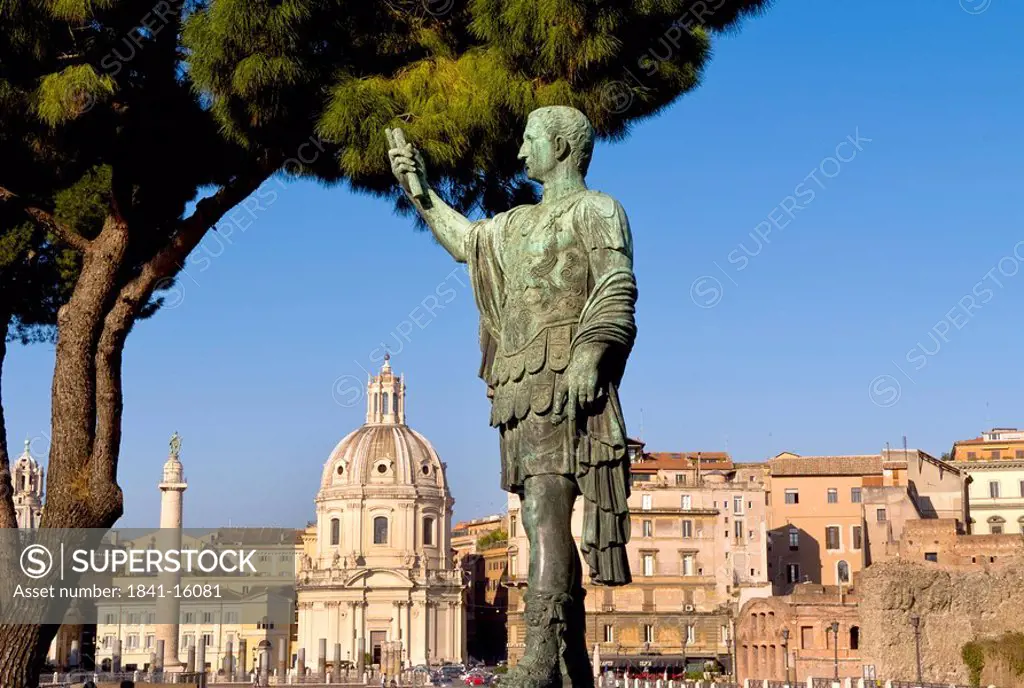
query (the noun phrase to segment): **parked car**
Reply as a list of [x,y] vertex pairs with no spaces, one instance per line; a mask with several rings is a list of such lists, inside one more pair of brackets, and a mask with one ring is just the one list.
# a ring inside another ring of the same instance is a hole
[[484,674],[480,672],[472,672],[467,674],[464,680],[465,685],[470,686],[483,686],[488,684],[488,677]]

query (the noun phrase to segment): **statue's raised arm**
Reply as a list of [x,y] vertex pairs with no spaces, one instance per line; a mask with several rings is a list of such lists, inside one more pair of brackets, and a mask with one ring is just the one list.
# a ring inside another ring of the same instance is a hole
[[390,132],[399,130],[389,130],[389,157],[393,174],[413,201],[416,208],[435,236],[453,258],[460,263],[466,262],[466,238],[471,225],[471,221],[446,203],[430,188],[426,175],[426,167],[421,154],[410,142],[404,142],[404,135],[396,140]]

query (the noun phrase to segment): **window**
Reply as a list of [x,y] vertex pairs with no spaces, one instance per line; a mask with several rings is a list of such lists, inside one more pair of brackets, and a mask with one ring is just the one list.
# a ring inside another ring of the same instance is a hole
[[188,624],[195,624],[195,612],[185,612],[183,615],[183,623]]
[[690,519],[686,519],[682,521],[682,538],[687,539],[692,538],[693,528],[693,523]]
[[105,635],[103,638],[103,647],[106,649],[112,649],[114,644],[114,635]]
[[645,519],[642,523],[642,529],[643,537],[653,537],[653,525],[651,520]]
[[684,510],[688,510],[692,509],[692,499],[691,495],[685,494],[681,496],[681,508]]
[[203,624],[210,624],[214,623],[214,616],[213,612],[202,612]]
[[799,504],[799,495],[797,489],[785,489],[785,504]]
[[650,624],[646,624],[644,627],[644,642],[649,643],[654,643],[655,639],[654,626]]
[[128,613],[127,618],[127,624],[132,625],[136,625],[141,623],[141,614],[136,612],[137,613]]
[[851,530],[852,536],[852,546],[854,550],[861,550],[863,545],[862,544],[862,526],[852,526]]
[[837,579],[840,584],[848,584],[850,581],[850,568],[848,563],[844,560],[840,560],[837,565]]
[[517,515],[510,515],[509,522],[509,537],[517,537]]
[[684,554],[682,560],[682,572],[684,576],[690,576],[694,575],[695,561],[695,556],[692,554]]
[[836,550],[840,549],[840,530],[839,526],[829,526],[825,528],[826,550]]
[[851,626],[849,633],[849,646],[851,650],[859,649],[859,626]]
[[996,449],[991,451],[991,458],[995,460],[997,460],[1001,459],[1001,450]]
[[1020,490],[1020,494],[1023,498],[1024,496],[1024,480],[1022,480],[1019,485]]
[[832,504],[838,504],[838,490],[835,488],[828,488],[827,493],[827,503]]
[[642,497],[642,510],[649,511],[652,507],[652,497],[648,494],[644,494]]
[[682,473],[677,473],[675,476],[675,484],[678,486],[685,486],[687,483],[687,476]]
[[389,407],[389,394],[385,391],[382,396],[381,412],[387,415]]
[[330,520],[330,544],[337,547],[340,543],[340,521],[337,517]]
[[695,628],[693,624],[688,624],[686,628],[686,640],[687,644],[692,644],[696,642],[695,635]]
[[129,634],[127,637],[127,641],[126,645],[128,650],[134,650],[138,648],[139,644],[139,636],[136,634]]
[[885,508],[878,508],[876,511],[876,518],[877,522],[887,522],[887,514]]
[[155,644],[155,634],[149,634],[145,636],[144,645],[144,649],[148,650],[153,648]]
[[800,629],[800,649],[814,649],[813,627],[807,626],[802,626]]
[[976,459],[976,452],[970,451],[967,454],[967,458],[970,459]]
[[1000,498],[1000,483],[997,481],[989,481],[989,492],[991,498]]
[[1024,459],[1024,450],[1019,449],[1015,451],[1015,458],[1020,459]]
[[424,517],[422,521],[423,543],[424,546],[434,546],[434,517]]
[[799,583],[800,573],[799,564],[793,563],[786,564],[787,583]]
[[202,636],[202,641],[204,646],[208,648],[212,646],[213,642],[213,635],[210,633],[204,633]]
[[734,535],[736,540],[743,540],[744,534],[744,524],[742,520],[737,520],[734,524]]
[[181,645],[184,650],[190,647],[194,647],[195,643],[195,638],[194,634],[189,633],[182,636]]
[[799,548],[799,531],[795,528],[790,528],[788,535],[789,544],[790,550],[795,550]]
[[117,623],[117,616],[112,613],[106,613],[105,616],[105,624],[110,625]]
[[511,576],[515,577],[517,574],[517,554],[509,554],[509,572]]
[[388,519],[384,516],[378,516],[373,519],[373,540],[374,544],[388,544]]
[[851,503],[862,503],[862,488],[858,487],[851,487]]
[[734,514],[740,515],[744,513],[744,501],[742,496],[735,496],[733,499],[733,508]]
[[925,560],[931,562],[938,562],[938,554],[935,552],[929,552],[924,555]]
[[653,554],[643,554],[643,576],[654,576],[654,563],[655,559]]
[[610,643],[614,642],[613,626],[609,624],[605,624],[603,627],[603,635],[605,643]]
[[223,617],[224,615],[224,624],[237,624],[239,620],[238,611],[225,611]]

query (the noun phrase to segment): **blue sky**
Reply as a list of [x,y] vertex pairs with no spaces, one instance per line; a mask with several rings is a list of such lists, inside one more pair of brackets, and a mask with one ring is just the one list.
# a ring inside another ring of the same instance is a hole
[[[1008,0],[779,0],[770,12],[719,40],[703,86],[658,117],[638,124],[626,142],[598,144],[588,183],[619,198],[631,218],[639,286],[638,339],[621,389],[629,430],[655,450],[727,450],[740,461],[759,461],[784,450],[807,454],[872,452],[903,440],[937,455],[989,426],[1023,424],[1021,326],[1024,303],[1024,175],[1020,170],[1024,139],[1024,52],[1018,47],[1024,4]],[[172,307],[136,327],[125,350],[125,411],[120,480],[127,498],[123,526],[153,526],[158,515],[157,483],[171,432],[180,431],[189,489],[185,496],[185,526],[250,525],[300,526],[310,519],[323,461],[338,440],[363,421],[364,405],[348,391],[378,365],[382,344],[392,347],[394,368],[408,376],[408,422],[431,439],[447,466],[457,519],[504,510],[505,496],[499,489],[497,443],[477,369],[477,313],[463,274],[431,237],[394,214],[387,202],[309,183],[287,184],[226,239],[212,234],[191,258]],[[16,456],[27,436],[38,454],[47,451],[52,346],[12,347],[5,367],[4,396],[11,449]],[[427,316],[419,303],[441,292],[445,308]]]

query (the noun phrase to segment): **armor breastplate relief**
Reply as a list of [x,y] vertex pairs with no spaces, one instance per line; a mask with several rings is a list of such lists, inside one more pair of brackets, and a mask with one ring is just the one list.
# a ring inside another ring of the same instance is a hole
[[531,413],[544,414],[550,411],[556,379],[568,365],[572,340],[580,314],[588,296],[589,265],[584,245],[573,230],[571,214],[573,203],[567,203],[553,211],[534,209],[519,216],[510,227],[503,246],[506,265],[513,266],[505,275],[505,295],[500,342],[489,381],[493,389],[491,423],[496,426]]

